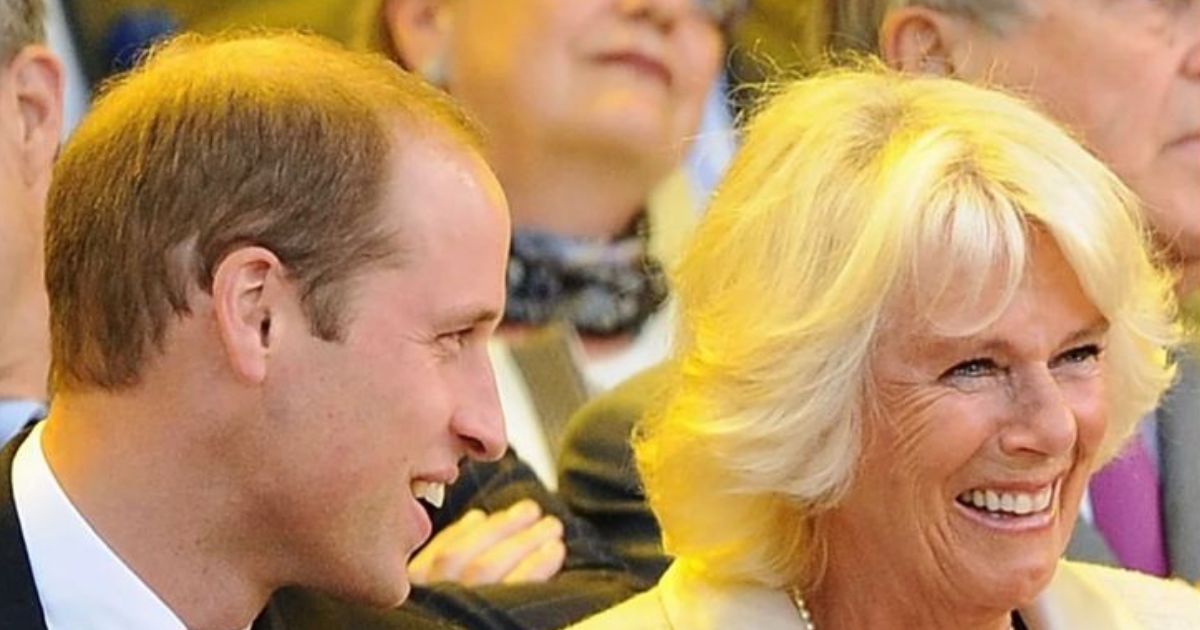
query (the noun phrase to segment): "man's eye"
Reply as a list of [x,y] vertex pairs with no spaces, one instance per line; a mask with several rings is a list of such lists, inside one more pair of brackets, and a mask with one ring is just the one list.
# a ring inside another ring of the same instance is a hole
[[469,339],[473,329],[465,329],[439,335],[438,340],[441,345],[447,349],[457,351],[464,347]]

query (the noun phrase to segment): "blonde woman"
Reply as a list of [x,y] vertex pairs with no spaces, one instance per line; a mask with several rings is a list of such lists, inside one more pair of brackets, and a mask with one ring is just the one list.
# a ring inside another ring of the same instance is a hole
[[1089,477],[1097,466],[1113,456],[1172,380],[1165,349],[1175,342],[1171,282],[1153,262],[1132,196],[1110,172],[1050,121],[1010,96],[943,79],[918,79],[870,70],[828,73],[786,88],[749,124],[745,145],[676,274],[681,315],[680,340],[665,406],[650,418],[636,447],[648,494],[675,562],[654,589],[577,626],[579,630],[614,628],[984,628],[1200,628],[1200,595],[1183,585],[1132,573],[1061,561]]

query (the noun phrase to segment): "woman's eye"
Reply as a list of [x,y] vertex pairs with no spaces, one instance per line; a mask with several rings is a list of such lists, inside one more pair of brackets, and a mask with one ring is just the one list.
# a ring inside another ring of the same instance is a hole
[[1052,367],[1088,364],[1095,362],[1102,353],[1101,347],[1097,344],[1088,344],[1075,348],[1073,348],[1055,357]]
[[955,365],[941,375],[941,379],[965,379],[986,377],[996,375],[1000,370],[999,366],[991,359],[979,358],[962,362]]

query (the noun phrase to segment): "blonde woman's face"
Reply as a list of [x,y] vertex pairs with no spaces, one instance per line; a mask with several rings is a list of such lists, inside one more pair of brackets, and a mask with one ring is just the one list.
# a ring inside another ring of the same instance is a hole
[[494,142],[534,141],[555,144],[568,151],[607,149],[618,155],[623,152],[659,153],[673,166],[684,144],[697,130],[705,99],[718,74],[723,48],[719,27],[695,0],[456,0],[452,6],[453,34],[449,58],[449,91],[466,103],[488,128]]
[[981,331],[965,336],[949,336],[947,322],[964,330],[1003,298],[998,287],[974,301],[959,290],[933,302],[932,318],[918,315],[919,298],[899,312],[882,334],[873,362],[875,410],[866,412],[862,460],[848,497],[831,515],[831,572],[841,563],[861,563],[863,557],[883,558],[894,577],[912,585],[915,601],[939,601],[963,611],[1002,612],[1030,601],[1049,581],[1072,532],[1081,498],[1107,426],[1105,320],[1088,299],[1055,244],[1039,235],[1023,282],[998,319]]

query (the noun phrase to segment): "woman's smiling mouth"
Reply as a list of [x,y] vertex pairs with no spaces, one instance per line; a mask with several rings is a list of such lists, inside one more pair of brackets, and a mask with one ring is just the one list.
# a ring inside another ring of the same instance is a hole
[[1022,531],[1039,528],[1049,525],[1057,511],[1055,506],[1060,493],[1063,478],[1059,477],[1053,481],[1040,486],[1018,490],[1010,488],[982,486],[962,492],[954,499],[958,507],[974,521],[990,528],[1008,531]]

